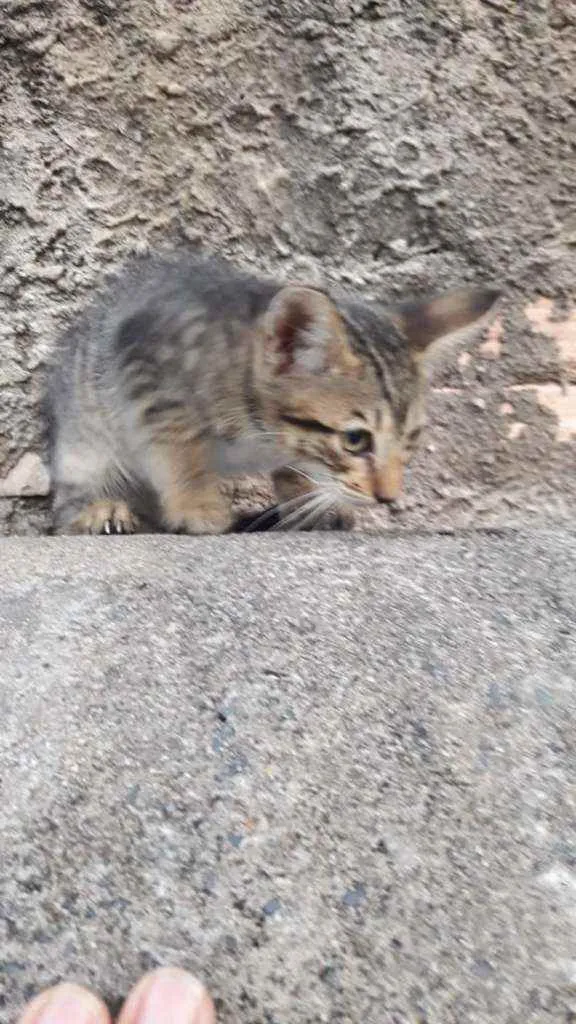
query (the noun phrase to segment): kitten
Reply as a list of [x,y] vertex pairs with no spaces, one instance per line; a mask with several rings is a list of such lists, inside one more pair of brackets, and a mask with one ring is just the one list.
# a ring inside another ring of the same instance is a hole
[[351,524],[351,510],[360,503],[393,502],[400,496],[403,469],[423,426],[426,382],[444,338],[476,323],[492,306],[498,294],[491,289],[467,287],[429,300],[387,308],[378,303],[340,297],[304,284],[283,285],[238,272],[225,263],[188,254],[136,260],[64,336],[51,373],[49,396],[55,524],[57,531],[80,533],[131,533],[146,519],[167,530],[195,534],[222,533],[231,526],[231,511],[221,481],[250,473],[271,472],[283,525],[305,528],[315,524]]

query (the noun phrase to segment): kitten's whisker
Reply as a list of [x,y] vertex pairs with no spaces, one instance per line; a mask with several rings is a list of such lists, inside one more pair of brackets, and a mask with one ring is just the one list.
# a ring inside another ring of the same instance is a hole
[[335,508],[337,504],[334,494],[327,490],[324,494],[324,501],[322,507],[321,507],[317,516],[317,521],[323,516],[327,515]]
[[313,496],[309,495],[302,496],[300,504],[285,516],[281,515],[280,522],[272,528],[275,530],[283,530],[290,527],[290,524],[297,522],[302,513],[307,509],[311,502]]
[[241,437],[242,440],[250,440],[255,438],[274,437],[280,437],[282,432],[276,431],[254,431],[247,434],[242,434]]
[[277,514],[277,506],[273,506],[263,512],[252,522],[247,526],[245,532],[252,532],[257,531],[259,527],[263,525],[271,518]]
[[302,522],[308,522],[310,518],[310,514],[315,512],[323,506],[325,498],[323,492],[315,491],[305,496],[307,500],[303,503],[301,507],[297,508],[282,520],[280,524],[274,529],[282,529],[288,527],[293,523],[296,529],[302,529]]
[[311,514],[301,521],[297,528],[303,529],[310,525],[314,526],[322,517],[328,515],[334,511],[338,513],[343,507],[341,490],[338,487],[329,485],[320,492],[321,501],[312,510]]
[[282,515],[283,511],[288,511],[298,504],[303,504],[309,495],[298,495],[291,499],[288,499],[265,510],[251,523],[246,532],[252,532],[272,517],[278,514]]
[[315,526],[334,508],[334,501],[332,496],[329,491],[323,491],[321,496],[322,500],[317,505],[312,521],[310,525]]
[[315,496],[313,493],[307,492],[307,493],[298,495],[279,503],[275,506],[277,511],[281,512],[285,510],[288,510],[294,506],[301,505],[305,505],[311,498]]
[[296,525],[296,530],[305,530],[310,526],[314,526],[319,521],[326,510],[326,504],[325,500],[319,500],[309,509],[308,514],[303,517]]
[[318,486],[320,482],[309,474],[297,467],[290,465],[286,465],[285,469],[291,470],[291,471],[300,475],[312,483],[316,486]]

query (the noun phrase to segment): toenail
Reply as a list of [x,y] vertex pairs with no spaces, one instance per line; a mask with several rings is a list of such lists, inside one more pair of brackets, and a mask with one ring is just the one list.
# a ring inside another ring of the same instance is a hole
[[100,1001],[91,992],[77,985],[65,983],[55,987],[38,1000],[38,1010],[30,1015],[25,1015],[26,1024],[100,1024],[108,1018]]
[[214,1024],[214,1015],[211,1001],[203,985],[191,975],[183,970],[172,968],[165,968],[154,972],[138,986],[121,1016],[121,1024]]

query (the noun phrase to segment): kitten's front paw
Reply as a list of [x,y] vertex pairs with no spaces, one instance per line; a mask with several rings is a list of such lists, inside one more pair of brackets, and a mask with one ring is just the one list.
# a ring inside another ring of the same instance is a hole
[[109,535],[116,535],[131,534],[137,531],[139,524],[137,517],[133,514],[125,501],[100,500],[85,507],[70,525],[69,532],[76,534]]
[[171,532],[193,535],[218,535],[228,531],[232,522],[232,517],[228,510],[217,508],[211,510],[207,509],[190,513],[177,519],[171,519],[166,522],[166,528]]
[[232,522],[231,504],[217,485],[193,490],[167,492],[163,497],[163,519],[165,529],[169,532],[196,535],[217,535],[227,532]]
[[180,525],[175,532],[193,536],[212,535],[219,535],[228,532],[231,525],[231,516],[224,519],[217,520],[213,519],[195,519]]

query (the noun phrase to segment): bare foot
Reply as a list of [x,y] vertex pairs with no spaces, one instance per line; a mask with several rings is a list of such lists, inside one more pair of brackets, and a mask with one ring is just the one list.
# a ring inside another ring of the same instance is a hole
[[[211,999],[203,985],[189,973],[176,968],[162,968],[145,976],[130,993],[118,1019],[118,1024],[216,1024],[214,1007]],[[46,991],[34,999],[25,1009],[17,1024],[111,1024],[110,1016],[103,1002],[88,990],[78,985],[64,983]]]

